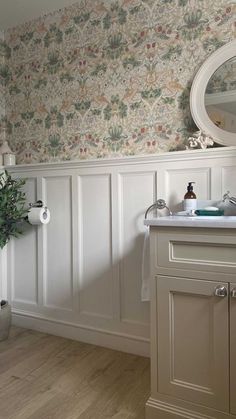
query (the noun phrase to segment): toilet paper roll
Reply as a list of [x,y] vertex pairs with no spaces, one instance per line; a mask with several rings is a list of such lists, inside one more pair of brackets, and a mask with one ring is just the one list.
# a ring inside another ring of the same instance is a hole
[[50,210],[44,207],[38,208],[39,207],[34,207],[32,208],[31,208],[28,214],[28,219],[29,223],[33,225],[48,224],[50,220]]

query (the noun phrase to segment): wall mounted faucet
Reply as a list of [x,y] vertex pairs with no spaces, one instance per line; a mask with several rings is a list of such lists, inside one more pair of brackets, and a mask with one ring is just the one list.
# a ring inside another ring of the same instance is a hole
[[234,205],[236,206],[236,197],[230,196],[230,192],[228,190],[223,196],[223,202],[228,201]]

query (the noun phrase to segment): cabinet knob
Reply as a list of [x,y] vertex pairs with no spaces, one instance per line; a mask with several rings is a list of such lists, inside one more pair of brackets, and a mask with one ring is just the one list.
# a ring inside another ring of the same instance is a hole
[[[224,297],[223,298],[227,296],[228,294],[227,288],[224,286],[220,285],[216,287],[215,286],[214,295],[215,296],[220,297]],[[235,291],[235,298],[236,296],[236,289]]]
[[231,291],[231,296],[232,298],[236,298],[236,288],[233,288]]

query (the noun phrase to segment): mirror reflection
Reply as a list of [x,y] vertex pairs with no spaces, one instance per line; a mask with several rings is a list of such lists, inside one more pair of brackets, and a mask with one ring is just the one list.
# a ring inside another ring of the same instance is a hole
[[233,133],[236,133],[236,57],[233,57],[220,66],[215,72],[210,79],[207,85],[205,96],[205,106],[209,117],[214,124],[223,130]]

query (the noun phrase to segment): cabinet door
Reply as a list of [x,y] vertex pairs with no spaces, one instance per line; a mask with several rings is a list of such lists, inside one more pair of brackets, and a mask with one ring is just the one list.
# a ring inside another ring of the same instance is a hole
[[158,339],[157,348],[157,381],[158,392],[220,410],[225,412],[229,411],[229,363],[228,296],[223,297],[215,296],[215,287],[224,286],[228,295],[228,284],[209,281],[179,278],[163,276],[157,276],[157,335]]
[[230,309],[230,388],[230,409],[231,413],[236,415],[236,283],[232,283],[230,287],[231,288]]

